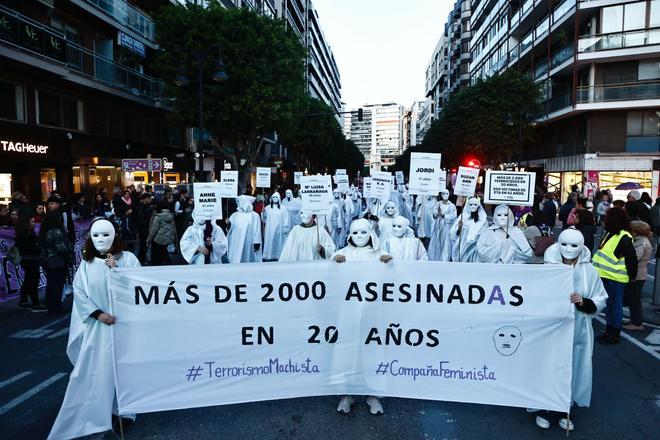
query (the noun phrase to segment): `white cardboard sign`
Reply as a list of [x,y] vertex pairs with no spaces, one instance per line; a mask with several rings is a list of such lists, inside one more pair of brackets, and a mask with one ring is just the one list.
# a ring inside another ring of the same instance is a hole
[[337,189],[343,194],[344,194],[348,192],[350,187],[348,175],[344,174],[340,174],[336,175],[336,181]]
[[298,172],[294,172],[294,184],[296,185],[300,185],[300,178],[305,174],[302,172],[296,171]]
[[533,206],[534,202],[535,179],[536,177],[535,173],[487,170],[486,174],[484,198],[484,203],[489,204],[507,204],[519,206]]
[[396,171],[395,174],[396,182],[398,186],[401,186],[405,184],[405,177],[403,171]]
[[336,169],[335,175],[347,175],[347,170],[345,169]]
[[439,175],[439,190],[443,190],[447,189],[447,171],[442,169]]
[[313,175],[311,176],[302,176],[300,180],[300,187],[299,194],[302,200],[302,210],[307,213],[321,215],[330,214],[331,210],[331,205],[333,200],[331,175]]
[[207,220],[211,220],[222,219],[223,214],[222,211],[221,188],[221,183],[217,182],[195,182],[193,185],[195,212],[195,216]]
[[238,195],[238,171],[233,170],[224,170],[220,172],[220,194],[222,198],[236,198]]
[[364,177],[363,180],[363,198],[367,199],[372,197],[372,178],[370,177]]
[[256,174],[256,188],[271,188],[271,167],[257,167]]
[[410,169],[409,190],[410,194],[422,194],[437,195],[440,190],[439,186],[441,169],[441,154],[437,153],[411,153]]
[[381,172],[375,172],[371,174],[372,180],[371,197],[376,198],[380,200],[389,200],[390,194],[392,190],[393,184],[394,179],[391,173]]
[[471,197],[475,195],[476,188],[479,172],[479,168],[466,167],[460,166],[458,169],[454,191],[455,195]]

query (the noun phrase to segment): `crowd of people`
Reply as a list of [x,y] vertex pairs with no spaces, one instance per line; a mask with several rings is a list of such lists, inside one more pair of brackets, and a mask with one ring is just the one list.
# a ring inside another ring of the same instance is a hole
[[[575,187],[562,205],[556,193],[537,194],[533,207],[485,206],[478,197],[457,197],[447,188],[437,195],[412,195],[404,184],[392,189],[389,199],[364,198],[358,185],[343,193],[335,188],[332,201],[323,216],[304,211],[302,202],[293,189],[277,188],[268,196],[243,194],[223,206],[223,219],[211,220],[194,211],[194,199],[185,191],[167,191],[156,200],[150,187],[116,189],[111,199],[102,189],[89,205],[81,194],[67,202],[55,191],[46,202],[32,207],[22,193],[16,193],[9,207],[0,207],[1,225],[16,228],[16,245],[25,274],[19,307],[59,314],[62,309],[62,293],[67,282],[74,284],[74,309],[84,307],[83,319],[90,318],[100,326],[112,325],[115,318],[93,300],[88,303],[89,296],[107,295],[107,286],[91,287],[81,279],[97,260],[103,262],[93,270],[103,272],[118,265],[208,264],[332,260],[338,263],[360,260],[389,261],[439,261],[465,263],[526,264],[563,264],[573,266],[575,291],[566,300],[575,305],[576,315],[573,356],[573,400],[580,406],[588,406],[591,398],[591,357],[594,339],[603,344],[619,344],[621,330],[643,330],[641,294],[655,244],[652,236],[660,234],[660,197],[652,207],[649,194],[631,190],[626,200],[614,200],[608,191],[597,191],[594,197],[584,197]],[[76,278],[71,281],[68,268],[73,262],[74,221],[93,219]],[[595,339],[590,319],[604,310],[608,327]],[[46,307],[42,306],[38,294],[40,267],[46,276]],[[367,402],[373,414],[384,412],[379,397],[369,395]],[[549,428],[551,415],[534,410],[538,427]],[[336,410],[348,413],[355,398],[343,395]],[[573,430],[573,422],[560,414],[559,426]],[[623,306],[630,308],[630,324],[623,325]]]

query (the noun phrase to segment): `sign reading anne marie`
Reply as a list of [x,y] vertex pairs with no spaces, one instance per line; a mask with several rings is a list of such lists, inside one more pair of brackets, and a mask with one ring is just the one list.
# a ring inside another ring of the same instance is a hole
[[113,331],[117,396],[120,413],[138,413],[317,395],[371,395],[454,401],[567,411],[571,403],[571,374],[574,309],[568,298],[573,289],[572,269],[565,265],[517,265],[358,261],[341,264],[329,262],[155,267],[112,270],[110,277],[112,312],[117,318]]
[[486,173],[485,186],[484,203],[489,204],[508,204],[520,206],[532,206],[534,203],[535,177],[535,173],[525,172],[495,171],[489,169]]

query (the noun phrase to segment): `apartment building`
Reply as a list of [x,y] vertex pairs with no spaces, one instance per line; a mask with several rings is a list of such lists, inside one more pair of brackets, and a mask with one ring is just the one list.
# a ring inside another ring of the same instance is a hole
[[374,135],[373,110],[369,108],[363,108],[362,120],[359,120],[358,113],[358,109],[351,110],[350,112],[344,114],[343,123],[343,132],[345,137],[353,141],[357,146],[365,158],[365,166],[369,166],[371,161],[372,147],[374,140]]
[[538,144],[521,155],[521,165],[545,168],[547,184],[565,195],[573,184],[586,188],[605,188],[615,190],[621,183],[634,182],[654,195],[658,194],[658,167],[660,140],[660,1],[592,0],[533,0],[519,1],[497,0],[473,0],[472,5],[472,25],[470,74],[473,82],[515,67],[531,74],[543,91],[543,111],[541,115],[512,115],[536,120],[539,128]]
[[[14,190],[24,191],[32,201],[45,199],[54,188],[70,195],[75,192],[92,193],[102,188],[112,191],[114,185],[137,183],[185,182],[192,165],[174,157],[186,148],[186,131],[168,120],[168,100],[162,82],[153,76],[149,64],[150,57],[156,49],[154,22],[147,11],[168,1],[111,0],[0,0],[0,142],[0,201],[6,201]],[[121,165],[122,158],[168,158],[173,168],[167,172],[123,171]]]

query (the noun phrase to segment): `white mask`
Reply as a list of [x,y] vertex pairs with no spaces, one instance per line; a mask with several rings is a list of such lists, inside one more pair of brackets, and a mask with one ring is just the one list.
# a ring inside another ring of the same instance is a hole
[[469,212],[472,213],[477,212],[477,211],[479,207],[479,203],[478,199],[474,198],[470,198],[467,203],[467,207]]
[[446,190],[441,190],[440,193],[441,197],[443,201],[448,201],[449,199],[449,191],[445,189]]
[[339,190],[335,189],[334,191],[333,189],[333,195],[335,199],[339,199],[341,194]]
[[409,227],[409,220],[401,216],[396,216],[392,223],[392,233],[395,237],[400,238],[404,237]]
[[395,203],[390,202],[389,201],[385,207],[385,210],[386,214],[390,217],[394,217],[396,213],[396,208],[394,204]]
[[584,238],[581,232],[575,229],[566,229],[558,236],[558,243],[562,257],[567,260],[575,260],[581,254],[584,244]]
[[270,201],[271,199],[271,203],[278,205],[280,204],[281,200],[280,195],[276,193],[272,195]]
[[312,214],[307,214],[303,211],[301,209],[300,214],[302,224],[308,224],[311,220],[313,216]]
[[509,221],[509,209],[505,206],[501,205],[495,208],[493,219],[494,224],[499,227],[503,229],[507,228]]
[[351,225],[349,238],[356,247],[363,247],[367,245],[371,237],[372,228],[368,221],[363,219],[355,220]]
[[291,190],[287,189],[285,192],[285,197],[289,200],[291,200],[293,197],[293,192]]
[[90,234],[92,242],[96,250],[101,254],[106,254],[111,248],[115,238],[115,229],[112,223],[106,220],[95,221],[90,230]]

